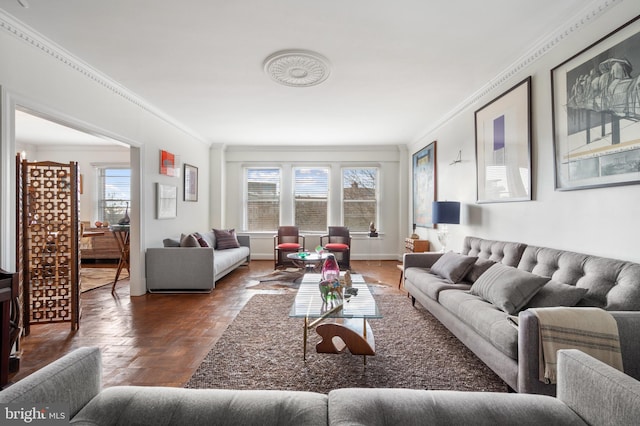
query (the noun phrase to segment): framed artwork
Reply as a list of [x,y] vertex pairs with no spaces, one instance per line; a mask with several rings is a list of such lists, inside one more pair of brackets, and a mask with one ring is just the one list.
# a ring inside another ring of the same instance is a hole
[[176,176],[175,169],[176,171],[176,160],[175,155],[169,152],[164,150],[160,150],[160,174],[170,176]]
[[158,183],[156,183],[156,207],[157,219],[169,219],[177,217],[177,186]]
[[555,189],[560,190],[571,190],[640,183],[640,16],[632,20],[551,70],[554,155],[555,153]]
[[531,76],[524,80],[475,112],[475,119],[477,190],[477,203],[527,201],[531,199]]
[[198,168],[188,164],[184,164],[184,201],[189,201],[198,202]]
[[415,225],[419,227],[432,228],[432,204],[436,199],[436,140],[412,155],[413,174],[412,178],[413,190],[413,220]]

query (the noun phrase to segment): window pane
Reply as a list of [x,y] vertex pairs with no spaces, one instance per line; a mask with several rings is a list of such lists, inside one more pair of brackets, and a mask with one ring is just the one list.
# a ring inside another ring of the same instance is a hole
[[326,168],[294,168],[294,194],[295,224],[303,231],[326,231],[327,227],[328,197],[328,182],[329,170]]
[[273,231],[277,229],[279,225],[280,201],[280,169],[270,168],[246,168],[247,194],[247,203],[246,207],[247,229],[250,231]]
[[98,214],[99,220],[108,222],[111,224],[117,224],[119,220],[123,218],[130,203],[130,190],[131,172],[129,168],[100,168],[99,174],[100,195],[98,199]]
[[351,169],[343,169],[343,209],[344,225],[353,231],[368,231],[370,222],[377,222],[378,203],[377,196],[378,168],[353,168]]

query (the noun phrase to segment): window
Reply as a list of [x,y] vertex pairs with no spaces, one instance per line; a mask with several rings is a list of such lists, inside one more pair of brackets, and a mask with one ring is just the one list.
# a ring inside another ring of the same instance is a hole
[[329,168],[294,168],[294,216],[295,224],[303,231],[318,231],[322,232],[326,231],[327,227],[329,172]]
[[279,225],[280,209],[280,169],[276,168],[246,168],[246,179],[247,199],[245,216],[247,221],[246,228],[250,231],[273,231],[277,229]]
[[99,192],[98,201],[98,220],[103,222],[107,221],[112,224],[117,224],[119,220],[124,217],[130,203],[130,190],[131,172],[129,167],[103,167],[98,169],[98,188]]
[[378,209],[378,198],[377,194],[378,180],[378,168],[342,168],[343,214],[344,226],[346,226],[352,231],[368,231],[370,222],[375,222],[377,227]]

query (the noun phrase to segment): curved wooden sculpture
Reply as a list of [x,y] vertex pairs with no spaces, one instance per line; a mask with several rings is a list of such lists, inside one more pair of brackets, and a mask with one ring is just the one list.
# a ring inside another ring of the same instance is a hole
[[345,319],[341,323],[337,322],[321,324],[316,327],[317,333],[323,338],[316,346],[317,353],[341,353],[347,348],[352,355],[375,355],[375,342],[372,330],[366,320],[356,319]]

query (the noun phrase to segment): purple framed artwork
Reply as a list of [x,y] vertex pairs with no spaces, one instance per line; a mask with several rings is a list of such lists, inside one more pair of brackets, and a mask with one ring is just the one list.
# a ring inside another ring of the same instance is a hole
[[525,201],[531,200],[531,76],[524,80],[475,112],[476,161],[477,183],[477,203]]

